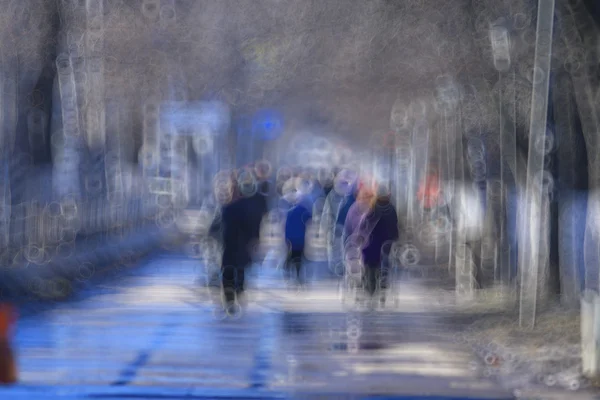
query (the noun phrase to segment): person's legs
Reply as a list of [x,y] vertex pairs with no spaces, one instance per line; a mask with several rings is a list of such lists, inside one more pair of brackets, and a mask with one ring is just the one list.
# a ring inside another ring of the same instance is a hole
[[291,250],[289,250],[286,259],[283,270],[284,278],[285,282],[290,285],[293,274],[292,271],[294,267],[292,261],[293,259]]
[[372,266],[366,265],[365,268],[365,290],[367,294],[371,297],[373,296],[376,290],[377,282],[377,277],[376,273],[377,269]]
[[247,301],[245,293],[245,285],[246,267],[240,267],[236,269],[236,277],[235,296],[237,301],[239,305],[245,308],[247,305]]
[[235,283],[236,267],[227,265],[222,267],[223,272],[222,275],[222,281],[224,300],[227,305],[229,305],[233,303],[235,299]]
[[302,264],[302,250],[291,250],[288,254],[284,270],[284,276],[286,280],[289,284],[292,284],[301,282]]
[[371,284],[370,282],[371,287],[371,291],[370,293],[371,297],[374,297],[377,292],[378,288],[378,283],[380,267],[371,267]]
[[475,241],[471,241],[466,243],[466,244],[470,250],[472,258],[473,266],[473,276],[475,280],[476,288],[481,289],[484,284],[483,280],[484,280],[483,272],[481,266],[481,241],[477,240]]
[[389,272],[389,268],[387,268],[381,267],[378,271],[378,275],[380,302],[384,303],[386,298],[386,294],[388,287]]
[[246,268],[244,267],[238,267],[236,270],[236,275],[235,288],[236,294],[243,293],[245,289],[245,276]]
[[299,285],[304,283],[304,278],[302,275],[303,272],[302,267],[302,263],[303,251],[301,250],[296,250],[292,251],[292,262],[294,265],[295,271],[296,281]]

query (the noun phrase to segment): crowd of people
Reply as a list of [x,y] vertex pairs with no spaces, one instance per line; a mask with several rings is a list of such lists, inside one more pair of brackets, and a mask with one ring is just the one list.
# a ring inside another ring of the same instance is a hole
[[[385,304],[385,293],[388,286],[388,271],[384,258],[389,255],[390,244],[399,240],[400,232],[398,215],[391,197],[389,185],[382,181],[349,168],[316,170],[308,167],[282,168],[274,177],[269,164],[258,163],[220,174],[220,186],[215,193],[221,204],[221,210],[211,229],[222,245],[221,278],[222,295],[225,309],[232,313],[245,303],[245,283],[246,271],[253,263],[259,246],[261,223],[267,213],[278,213],[285,225],[284,231],[287,254],[283,268],[285,281],[291,286],[303,289],[308,284],[302,270],[305,263],[307,226],[313,223],[327,246],[327,264],[332,273],[344,278],[354,280],[361,292],[367,294],[370,304],[374,304],[378,294],[380,303]],[[428,187],[419,195],[428,207],[432,207],[433,198],[439,195],[439,188],[435,188],[435,183],[428,181]]]

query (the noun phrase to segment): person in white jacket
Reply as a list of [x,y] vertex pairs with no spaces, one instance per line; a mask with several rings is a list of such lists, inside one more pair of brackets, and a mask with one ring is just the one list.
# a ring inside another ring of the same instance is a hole
[[455,181],[453,185],[454,189],[452,196],[451,207],[453,213],[456,232],[456,248],[464,247],[468,251],[455,253],[457,257],[466,257],[465,261],[467,266],[473,265],[472,273],[476,287],[481,287],[482,282],[481,259],[481,237],[485,214],[480,192],[474,185],[468,182],[460,181]]
[[344,274],[342,237],[344,224],[349,210],[356,200],[355,196],[357,177],[356,172],[346,169],[339,172],[334,179],[334,186],[326,198],[321,218],[319,235],[326,238],[327,243],[328,263],[330,271],[336,275],[341,276]]

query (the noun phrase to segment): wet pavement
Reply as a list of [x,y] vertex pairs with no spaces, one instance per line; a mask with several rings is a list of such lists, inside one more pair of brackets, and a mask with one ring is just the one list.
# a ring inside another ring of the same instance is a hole
[[397,284],[399,305],[371,311],[343,309],[334,280],[319,277],[307,291],[288,290],[281,280],[279,271],[265,266],[254,271],[246,311],[237,317],[228,317],[214,304],[215,296],[195,282],[201,271],[198,261],[174,256],[157,256],[109,283],[91,288],[77,301],[55,305],[52,309],[20,318],[14,343],[19,361],[20,385],[0,390],[0,398],[83,398],[114,399],[137,398],[367,398],[374,395],[389,395],[381,398],[412,398],[416,395],[445,396],[432,398],[512,398],[508,392],[480,374],[480,360],[452,340],[452,335],[461,329],[460,324],[429,309],[432,296],[413,284]]

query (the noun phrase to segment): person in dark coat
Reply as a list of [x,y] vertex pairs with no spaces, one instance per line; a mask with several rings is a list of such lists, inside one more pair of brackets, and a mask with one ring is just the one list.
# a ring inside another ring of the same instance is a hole
[[245,276],[245,270],[252,264],[254,252],[258,242],[261,222],[267,210],[266,198],[256,188],[257,183],[253,176],[242,177],[238,176],[236,181],[234,195],[232,201],[222,208],[221,221],[223,239],[222,278],[225,304],[228,310],[231,310],[236,299],[240,299],[244,292]]
[[380,302],[385,303],[385,296],[384,292],[387,288],[388,284],[388,276],[387,263],[382,262],[384,244],[388,242],[393,242],[397,241],[399,237],[397,213],[392,203],[388,194],[382,192],[378,194],[374,205],[369,211],[365,217],[366,226],[373,226],[367,245],[363,248],[363,261],[365,268],[365,285],[367,293],[373,296],[377,289],[377,282],[379,282],[380,294]]
[[390,199],[389,193],[384,186],[375,184],[373,188],[362,188],[369,194],[361,196],[363,200],[358,201],[352,206],[347,219],[345,236],[363,237],[360,241],[364,271],[363,277],[365,291],[372,298],[380,287],[380,302],[385,303],[385,291],[388,285],[388,270],[382,267],[382,251],[384,244],[398,240],[399,236],[397,212]]

